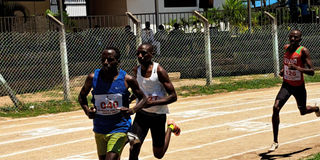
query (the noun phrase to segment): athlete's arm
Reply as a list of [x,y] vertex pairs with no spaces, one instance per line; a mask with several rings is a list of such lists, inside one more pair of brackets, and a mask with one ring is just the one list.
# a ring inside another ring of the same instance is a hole
[[288,67],[291,69],[295,69],[303,73],[313,76],[314,74],[314,70],[312,62],[310,57],[310,53],[308,49],[304,47],[301,52],[302,54],[302,58],[301,56],[302,62],[302,63],[306,64],[306,67],[303,68],[299,66],[292,64],[288,64]]
[[[135,66],[132,71],[133,71],[134,76],[133,74],[133,76],[136,80],[137,70],[138,66]],[[131,96],[130,94],[129,103],[130,103],[136,99],[136,97],[133,93]]]
[[140,110],[144,107],[146,107],[147,98],[146,97],[142,91],[140,90],[137,80],[133,77],[127,74],[126,73],[125,80],[128,85],[128,87],[130,87],[133,93],[139,100],[139,102],[133,107],[129,109],[128,109],[127,113],[129,114],[133,114]]
[[160,99],[149,101],[148,100],[148,105],[154,106],[155,105],[164,105],[172,103],[176,101],[177,99],[177,95],[174,87],[172,83],[169,78],[168,74],[165,69],[164,69],[159,65],[157,69],[158,76],[159,80],[163,85],[168,95]]
[[92,87],[92,82],[94,75],[93,73],[92,73],[88,75],[85,81],[85,83],[81,90],[79,95],[78,97],[78,101],[80,104],[85,113],[90,119],[94,118],[94,117],[96,110],[96,109],[92,107],[93,108],[89,108],[88,105],[87,96],[89,93]]
[[279,76],[283,77],[284,73],[284,69],[281,69],[279,73]]
[[302,59],[303,63],[305,61],[306,66],[307,64],[307,68],[303,68],[303,71],[302,72],[307,74],[313,76],[315,72],[314,71],[313,65],[310,55],[310,51],[306,48],[304,47],[302,51],[303,55],[304,55],[305,59]]

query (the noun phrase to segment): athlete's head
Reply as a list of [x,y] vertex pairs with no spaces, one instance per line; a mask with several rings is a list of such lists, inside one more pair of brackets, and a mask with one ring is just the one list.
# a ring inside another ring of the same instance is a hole
[[289,35],[289,39],[290,45],[299,45],[300,41],[301,43],[302,37],[301,39],[302,34],[300,30],[292,30]]
[[118,64],[120,63],[120,53],[119,49],[118,49],[114,47],[109,47],[104,50],[103,51],[101,55],[102,70],[108,72],[117,71]]
[[137,54],[138,60],[141,65],[147,64],[152,62],[151,61],[153,57],[154,53],[154,49],[152,45],[148,43],[144,43],[142,44],[138,47]]

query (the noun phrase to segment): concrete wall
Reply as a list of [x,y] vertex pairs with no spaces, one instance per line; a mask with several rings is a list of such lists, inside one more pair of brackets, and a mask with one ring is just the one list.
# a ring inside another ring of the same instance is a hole
[[155,7],[154,0],[127,0],[127,7],[128,11],[134,14],[141,13],[154,13],[155,11]]
[[[154,13],[155,11],[155,3],[154,5],[155,0],[127,0],[127,5],[128,11],[129,11],[134,14],[141,13]],[[183,7],[169,8],[165,8],[164,5],[164,0],[158,0],[159,13],[168,12],[191,12],[195,10],[199,10],[199,0],[197,0],[197,6],[195,7]]]
[[88,0],[89,5],[88,10],[88,15],[124,15],[127,10],[127,1],[125,0],[90,0],[89,2]]

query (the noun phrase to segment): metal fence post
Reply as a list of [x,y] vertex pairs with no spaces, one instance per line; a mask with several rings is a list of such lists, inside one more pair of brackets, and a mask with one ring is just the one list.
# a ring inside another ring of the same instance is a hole
[[136,26],[136,32],[137,36],[136,41],[136,47],[137,47],[142,43],[141,34],[141,24],[140,20],[139,20],[130,12],[126,12],[126,14],[132,21]]
[[278,43],[278,36],[277,23],[277,19],[268,12],[265,11],[264,13],[272,20],[272,29],[273,45],[273,54],[274,70],[274,75],[275,77],[279,76],[279,60]]
[[206,85],[211,85],[212,79],[212,74],[211,57],[211,53],[210,40],[210,36],[209,23],[207,19],[199,13],[196,11],[194,11],[194,14],[202,21],[204,25],[205,41],[205,50],[206,68]]
[[70,90],[69,78],[68,61],[67,56],[66,41],[66,37],[64,24],[62,23],[54,17],[52,15],[48,14],[48,16],[56,22],[59,26],[61,34],[60,35],[60,48],[61,58],[62,76],[63,80],[64,94],[64,100],[70,101],[69,100],[71,99]]
[[0,83],[3,87],[4,86],[5,91],[8,93],[10,98],[14,104],[16,108],[19,108],[20,104],[22,104],[17,98],[15,95],[15,94],[8,84],[7,83],[2,75],[0,73]]

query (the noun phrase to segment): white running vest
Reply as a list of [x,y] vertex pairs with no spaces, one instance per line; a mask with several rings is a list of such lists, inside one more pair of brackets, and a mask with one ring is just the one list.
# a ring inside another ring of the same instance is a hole
[[[167,96],[166,90],[165,89],[161,82],[159,81],[157,71],[158,63],[154,62],[153,61],[153,66],[151,76],[148,78],[143,77],[141,74],[141,66],[138,67],[137,72],[137,81],[141,90],[142,90],[148,99],[156,100],[164,97]],[[165,114],[169,113],[169,110],[167,105],[158,105],[156,106],[152,106],[148,108],[143,108],[144,111],[151,113],[161,114]]]

